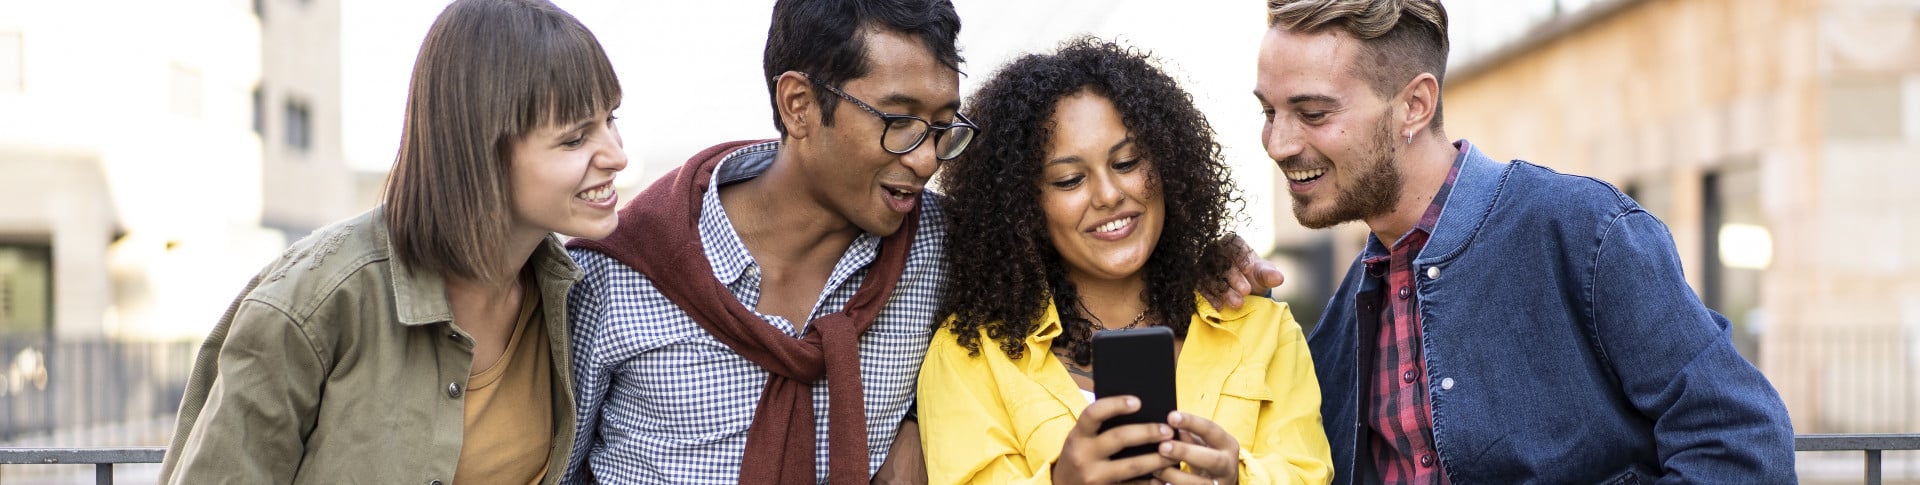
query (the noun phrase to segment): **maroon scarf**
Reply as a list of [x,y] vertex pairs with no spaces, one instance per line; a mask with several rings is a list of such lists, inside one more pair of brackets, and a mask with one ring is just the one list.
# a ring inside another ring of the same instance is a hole
[[871,325],[901,277],[917,226],[918,208],[907,215],[899,231],[883,239],[876,263],[843,311],[812,319],[802,339],[791,338],[744,306],[715,278],[702,247],[698,225],[703,198],[716,167],[728,154],[764,140],[727,142],[704,150],[639,194],[620,211],[617,230],[601,240],[574,239],[568,246],[601,252],[649,277],[659,291],[720,342],[772,374],[760,398],[749,430],[740,477],[741,484],[813,483],[816,422],[810,384],[826,377],[829,390],[829,480],[835,484],[865,483],[869,481],[867,428],[857,340]]

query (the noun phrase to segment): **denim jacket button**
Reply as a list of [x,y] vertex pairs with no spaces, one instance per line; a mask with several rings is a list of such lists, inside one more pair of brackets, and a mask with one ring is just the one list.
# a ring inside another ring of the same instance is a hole
[[1451,378],[1443,378],[1441,382],[1441,386],[1442,390],[1450,390],[1454,385],[1454,380]]
[[459,382],[456,381],[449,384],[446,392],[449,397],[456,399],[460,398],[463,392]]
[[1428,266],[1426,273],[1429,280],[1437,280],[1440,275],[1440,268],[1437,266]]

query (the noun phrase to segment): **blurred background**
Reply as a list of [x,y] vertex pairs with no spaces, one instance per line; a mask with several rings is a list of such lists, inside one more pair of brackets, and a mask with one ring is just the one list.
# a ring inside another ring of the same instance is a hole
[[[373,207],[396,149],[410,69],[421,39],[445,0],[0,0],[0,447],[164,446],[197,344],[254,272],[313,229]],[[1734,321],[1736,344],[1783,393],[1798,433],[1920,433],[1920,188],[1920,0],[1448,0],[1453,48],[1445,85],[1446,133],[1472,141],[1495,158],[1515,158],[1611,181],[1668,224],[1699,298]],[[1259,0],[954,0],[962,18],[963,94],[969,94],[1001,64],[1083,32],[1118,39],[1157,55],[1212,119],[1247,201],[1238,232],[1288,272],[1281,294],[1310,325],[1366,236],[1362,225],[1312,232],[1295,224],[1259,139],[1259,107],[1250,95],[1265,8]],[[617,180],[622,194],[631,195],[694,152],[722,140],[773,137],[760,68],[771,0],[696,2],[556,1],[595,31],[620,75],[626,95],[619,115],[632,164]],[[1847,481],[1860,477],[1859,454],[1800,453],[1803,479]],[[53,466],[0,466],[0,483],[63,482],[89,470]],[[1887,479],[1920,482],[1920,457],[1889,453]],[[150,481],[151,468],[122,464],[122,481]]]

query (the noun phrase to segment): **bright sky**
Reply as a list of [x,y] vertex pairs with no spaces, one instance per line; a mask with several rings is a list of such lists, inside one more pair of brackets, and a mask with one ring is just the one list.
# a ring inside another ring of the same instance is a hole
[[[962,96],[968,95],[1001,64],[1021,53],[1045,51],[1074,34],[1087,33],[1121,40],[1155,53],[1192,94],[1217,131],[1248,204],[1240,233],[1258,248],[1271,244],[1277,224],[1294,231],[1290,217],[1276,222],[1272,165],[1258,144],[1258,109],[1250,95],[1257,45],[1264,30],[1264,2],[1249,0],[1047,0],[960,0],[955,3],[964,22],[959,43],[967,60]],[[587,25],[600,39],[623,83],[625,102],[618,114],[633,164],[622,176],[627,185],[652,179],[704,147],[725,140],[773,137],[760,63],[772,0],[682,1],[555,0]],[[344,151],[351,165],[372,171],[388,167],[395,152],[409,74],[420,41],[445,0],[343,0]],[[1456,54],[1516,36],[1525,23],[1552,11],[1556,1],[1571,9],[1594,0],[1453,0],[1448,5],[1454,14]]]

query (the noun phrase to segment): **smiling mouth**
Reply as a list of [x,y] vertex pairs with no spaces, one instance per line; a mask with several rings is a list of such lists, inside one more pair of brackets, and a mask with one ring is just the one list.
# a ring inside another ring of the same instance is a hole
[[909,199],[914,196],[915,192],[910,190],[900,189],[889,187],[883,187],[892,198],[903,200]]
[[1304,183],[1311,182],[1320,178],[1327,173],[1327,169],[1321,167],[1320,169],[1304,170],[1296,170],[1284,171],[1284,176],[1289,180],[1296,183]]
[[576,193],[575,198],[594,203],[604,202],[613,197],[615,190],[610,182],[593,188]]
[[1106,233],[1116,231],[1125,227],[1133,222],[1138,216],[1128,217],[1108,222],[1094,229],[1094,233]]

